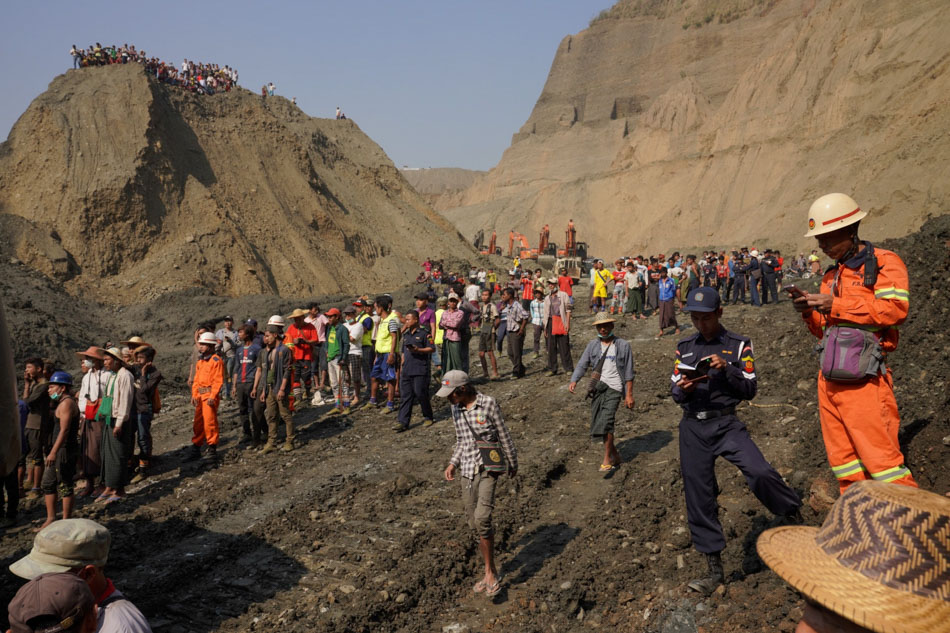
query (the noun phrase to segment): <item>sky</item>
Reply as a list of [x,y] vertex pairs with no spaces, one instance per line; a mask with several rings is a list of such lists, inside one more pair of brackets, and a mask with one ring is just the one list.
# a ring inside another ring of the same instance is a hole
[[383,148],[397,166],[492,168],[530,113],[542,89],[558,45],[565,36],[585,29],[593,16],[614,3],[610,0],[389,0],[285,1],[188,1],[83,3],[52,1],[5,3],[0,33],[0,84],[9,88],[0,102],[0,138],[5,138],[18,117],[55,76],[71,68],[70,45],[132,43],[149,54],[180,65],[183,58],[232,66],[238,70],[240,85],[258,93],[263,83],[274,81],[279,95],[297,98],[298,105],[311,116],[333,117],[337,105]]

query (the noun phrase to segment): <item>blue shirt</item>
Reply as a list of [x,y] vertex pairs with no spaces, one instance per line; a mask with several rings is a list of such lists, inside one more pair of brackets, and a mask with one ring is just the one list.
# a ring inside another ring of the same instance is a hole
[[249,346],[242,343],[235,349],[235,356],[234,373],[237,383],[246,383],[253,382],[257,364],[257,360],[262,348],[257,342],[252,342]]
[[668,277],[664,278],[661,278],[658,283],[659,295],[659,301],[668,301],[674,299],[676,292],[676,285],[674,281]]

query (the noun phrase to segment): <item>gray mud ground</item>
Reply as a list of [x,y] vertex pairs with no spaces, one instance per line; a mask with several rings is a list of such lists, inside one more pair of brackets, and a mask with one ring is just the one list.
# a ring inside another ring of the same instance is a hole
[[[588,409],[582,396],[568,394],[566,376],[544,377],[543,359],[530,359],[527,379],[479,385],[500,402],[523,464],[517,483],[502,479],[496,506],[497,551],[505,589],[493,602],[470,592],[480,567],[474,539],[462,522],[458,485],[441,478],[455,438],[445,403],[437,403],[437,424],[425,430],[417,413],[409,433],[392,434],[390,417],[373,411],[327,418],[327,406],[298,413],[300,447],[292,453],[263,456],[239,449],[236,409],[231,402],[222,405],[223,461],[218,468],[180,463],[191,432],[191,412],[181,387],[165,387],[166,408],[155,421],[157,472],[122,502],[103,508],[82,500],[77,515],[107,524],[114,538],[108,573],[148,616],[156,631],[182,632],[239,631],[572,631],[602,628],[670,633],[702,631],[791,631],[801,611],[802,600],[760,562],[754,547],[756,535],[778,521],[754,499],[737,469],[722,461],[719,466],[721,518],[729,541],[724,554],[729,584],[707,600],[687,591],[686,583],[704,571],[704,562],[689,544],[677,446],[678,409],[667,395],[675,338],[654,341],[655,320],[621,324],[617,333],[632,342],[637,368],[635,411],[618,414],[618,443],[625,463],[611,480],[598,476],[601,451],[587,437]],[[822,448],[816,410],[814,342],[786,302],[776,307],[726,307],[725,325],[754,339],[760,389],[753,405],[742,404],[740,414],[765,455],[805,499],[805,523],[818,526],[837,491]],[[950,491],[946,445],[950,341],[946,336],[950,218],[932,220],[921,233],[884,246],[898,249],[912,271],[912,316],[902,329],[900,349],[891,356],[903,422],[902,439],[908,464],[924,489]],[[133,306],[102,321],[127,318],[159,347],[159,368],[180,367],[191,334],[183,325],[224,312],[261,316],[293,306],[266,298],[230,300],[178,296],[164,305]],[[4,534],[0,543],[3,566],[27,552],[43,509],[34,504],[21,513],[21,526]],[[53,333],[37,339],[75,350],[89,344],[63,318]],[[19,316],[50,310],[47,289],[38,286],[34,306],[26,296],[10,311]],[[590,317],[582,314],[571,330],[575,360],[592,333]],[[10,574],[0,575],[0,600],[4,605],[21,582]],[[110,333],[92,321],[87,332],[106,337]],[[30,328],[45,332],[41,315]],[[408,291],[396,297],[404,309]]]

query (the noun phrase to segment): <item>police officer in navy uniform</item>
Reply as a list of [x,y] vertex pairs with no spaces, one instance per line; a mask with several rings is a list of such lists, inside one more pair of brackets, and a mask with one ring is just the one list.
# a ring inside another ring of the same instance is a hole
[[401,337],[402,345],[400,381],[400,399],[397,421],[392,427],[394,431],[401,432],[409,428],[413,404],[418,403],[421,408],[425,426],[431,426],[433,422],[433,414],[429,392],[430,372],[430,357],[435,348],[430,330],[419,323],[419,314],[417,310],[409,310],[405,317],[405,329]]
[[735,415],[736,404],[755,397],[757,388],[752,344],[749,338],[727,331],[720,323],[722,311],[719,295],[713,289],[699,288],[689,292],[686,308],[698,332],[680,341],[676,351],[676,365],[672,377],[672,397],[685,411],[679,426],[680,458],[691,538],[695,548],[705,554],[709,568],[710,576],[689,582],[690,589],[709,595],[725,580],[720,553],[726,544],[718,515],[717,497],[719,490],[714,468],[716,458],[722,456],[740,469],[753,493],[774,514],[799,520],[801,500],[767,461],[751,438],[745,426]]
[[779,302],[777,287],[777,274],[780,267],[777,259],[774,255],[771,249],[765,249],[765,256],[760,263],[762,274],[762,304],[768,304],[770,293],[775,304]]

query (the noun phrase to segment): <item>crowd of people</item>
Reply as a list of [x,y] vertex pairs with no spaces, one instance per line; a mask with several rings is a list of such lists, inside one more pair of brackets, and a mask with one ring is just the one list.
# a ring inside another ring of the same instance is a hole
[[[463,506],[484,563],[484,573],[472,589],[492,598],[502,590],[494,556],[493,507],[498,476],[518,474],[518,455],[498,400],[477,390],[469,355],[476,337],[483,385],[500,378],[496,354],[507,344],[511,381],[525,377],[524,348],[530,339],[536,359],[545,345],[548,377],[567,372],[569,393],[584,393],[590,402],[590,435],[604,446],[599,473],[611,478],[623,462],[614,442],[617,411],[634,407],[635,360],[632,346],[613,331],[619,318],[659,316],[661,333],[675,325],[675,301],[696,330],[677,343],[669,395],[681,408],[679,447],[688,526],[694,547],[705,556],[710,572],[687,586],[708,596],[726,581],[721,553],[727,544],[718,516],[715,462],[721,456],[741,470],[753,494],[787,526],[764,532],[758,546],[766,562],[810,598],[803,630],[825,631],[824,624],[855,615],[828,602],[788,545],[797,539],[814,559],[860,569],[861,559],[848,560],[841,551],[809,546],[807,540],[851,529],[843,515],[870,499],[883,509],[870,523],[883,535],[908,516],[950,522],[949,500],[918,490],[898,443],[899,416],[885,354],[897,347],[897,328],[907,315],[909,293],[906,267],[897,255],[858,239],[858,222],[866,216],[849,197],[834,194],[819,199],[809,212],[809,233],[836,264],[823,274],[820,291],[809,293],[786,283],[784,291],[809,330],[823,343],[818,393],[822,438],[842,495],[820,532],[800,526],[802,500],[764,457],[737,414],[737,405],[755,398],[758,384],[752,340],[722,325],[723,305],[745,298],[735,289],[749,287],[753,304],[778,303],[784,265],[780,252],[738,249],[730,253],[619,258],[609,271],[599,259],[592,267],[587,311],[594,316],[581,357],[574,363],[569,336],[577,335],[575,281],[564,268],[549,276],[520,262],[502,279],[491,270],[448,271],[442,261],[425,260],[412,308],[398,310],[391,295],[364,296],[324,311],[317,302],[267,319],[262,331],[253,317],[236,329],[234,317],[196,326],[188,379],[194,409],[192,442],[184,460],[217,462],[221,399],[236,399],[243,447],[260,454],[297,449],[294,417],[301,408],[326,406],[330,415],[348,415],[357,409],[392,416],[392,432],[406,432],[418,404],[423,428],[435,424],[431,394],[449,401],[457,440],[443,477],[452,482],[460,477]],[[4,486],[14,500],[24,481],[32,497],[45,496],[47,515],[40,536],[71,520],[74,481],[85,480],[83,491],[108,504],[123,500],[127,483],[147,477],[151,454],[150,421],[161,406],[154,348],[136,335],[116,347],[107,344],[80,352],[83,376],[78,389],[69,374],[36,357],[26,361],[21,408],[25,459]],[[862,543],[892,564],[950,569],[946,548],[927,549],[911,538],[900,549],[867,538]],[[789,269],[800,275],[821,265],[815,252],[813,261],[800,255]],[[911,581],[886,586],[921,596]],[[62,498],[63,521],[56,521],[57,495]],[[589,371],[586,388],[577,389]]]
[[120,47],[115,45],[103,46],[99,42],[86,48],[78,48],[74,44],[70,51],[74,69],[93,66],[134,63],[140,64],[160,81],[198,94],[212,94],[222,91],[229,92],[238,82],[238,71],[227,66],[184,59],[180,66],[170,62],[166,62],[156,57],[149,57],[144,50],[137,50],[134,45],[124,44]]

